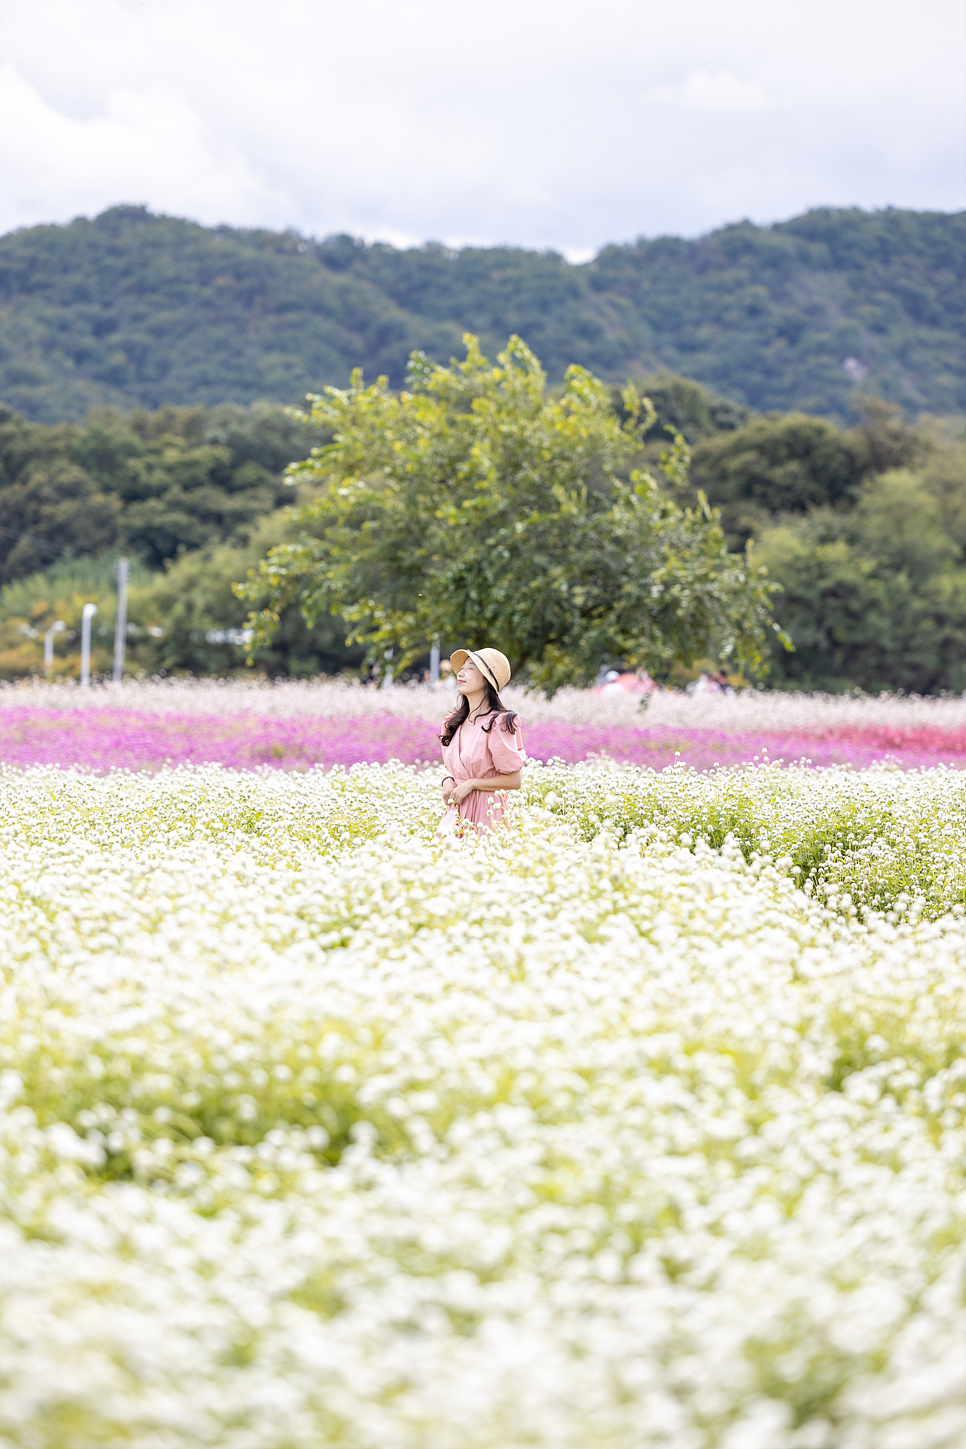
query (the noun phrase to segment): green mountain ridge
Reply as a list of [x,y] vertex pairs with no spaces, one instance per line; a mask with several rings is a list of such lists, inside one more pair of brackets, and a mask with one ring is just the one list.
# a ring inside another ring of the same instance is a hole
[[402,250],[338,235],[319,242],[288,232],[213,228],[123,205],[90,220],[24,229],[0,238],[0,398],[28,418],[44,422],[80,419],[95,407],[150,408],[294,400],[327,384],[345,385],[354,366],[401,385],[409,352],[418,347],[437,360],[461,353],[461,335],[472,330],[492,356],[512,331],[521,334],[544,361],[554,381],[575,361],[610,381],[668,370],[690,377],[741,405],[760,410],[793,409],[846,420],[855,391],[870,392],[900,404],[908,414],[966,412],[966,214],[820,209],[764,229],[743,221],[694,240],[667,238],[604,247],[592,261],[576,266],[555,253],[504,247],[450,249],[436,244]]

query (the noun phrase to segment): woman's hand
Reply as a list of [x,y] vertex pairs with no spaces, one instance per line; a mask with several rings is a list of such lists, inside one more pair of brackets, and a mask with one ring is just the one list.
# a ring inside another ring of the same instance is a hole
[[456,783],[452,776],[444,777],[442,784],[442,793],[444,804],[449,806],[452,801],[453,793],[456,787]]
[[521,789],[522,773],[518,771],[510,774],[487,777],[473,777],[459,783],[444,781],[443,789],[444,799],[448,805],[459,806],[473,790],[497,791]]

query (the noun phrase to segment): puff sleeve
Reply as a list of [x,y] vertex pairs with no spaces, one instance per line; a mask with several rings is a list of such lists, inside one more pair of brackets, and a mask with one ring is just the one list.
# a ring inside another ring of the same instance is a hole
[[502,721],[498,720],[489,732],[487,737],[489,753],[493,762],[494,769],[497,774],[513,774],[520,770],[526,762],[526,756],[519,724],[512,736],[503,727]]

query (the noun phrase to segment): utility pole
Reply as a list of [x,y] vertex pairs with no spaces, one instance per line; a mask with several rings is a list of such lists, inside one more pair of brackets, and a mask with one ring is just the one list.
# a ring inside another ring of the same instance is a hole
[[57,620],[45,632],[43,636],[44,646],[44,664],[45,674],[49,675],[52,670],[54,656],[53,651],[54,635],[65,630],[66,626],[65,621]]
[[80,683],[81,687],[89,687],[90,683],[91,629],[91,619],[98,611],[98,606],[93,603],[86,603],[82,609],[81,658]]
[[115,631],[113,669],[113,682],[121,682],[123,678],[126,638],[127,616],[128,563],[126,556],[118,560],[117,573],[117,611]]

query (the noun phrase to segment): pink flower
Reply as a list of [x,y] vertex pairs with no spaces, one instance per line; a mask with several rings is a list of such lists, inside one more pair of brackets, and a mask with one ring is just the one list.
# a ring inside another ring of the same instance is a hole
[[[155,713],[112,707],[67,710],[14,705],[0,709],[0,760],[11,765],[57,764],[103,771],[111,768],[150,769],[169,763],[220,763],[235,770],[264,766],[285,769],[386,762],[394,758],[406,763],[438,762],[440,755],[436,724],[418,717],[372,712],[353,717],[310,714],[264,715],[251,711],[209,715],[174,711]],[[574,724],[559,720],[542,720],[524,728],[525,745],[532,760],[558,758],[570,764],[602,754],[619,762],[663,768],[678,759],[700,770],[766,757],[790,763],[805,759],[814,765],[850,764],[859,768],[887,758],[907,769],[944,763],[966,769],[966,727],[943,728],[929,723],[912,725],[823,723],[793,731],[748,732],[656,726]]]

